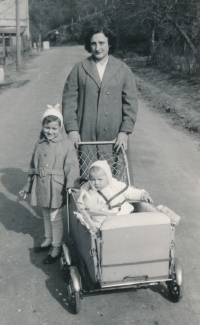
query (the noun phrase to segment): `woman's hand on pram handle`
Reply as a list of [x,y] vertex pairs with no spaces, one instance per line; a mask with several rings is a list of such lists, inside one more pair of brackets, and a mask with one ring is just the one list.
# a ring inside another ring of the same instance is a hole
[[123,147],[124,150],[127,150],[128,134],[129,133],[123,132],[119,132],[117,138],[116,137],[116,142],[114,146],[114,148],[115,148],[117,152]]
[[141,200],[146,202],[149,203],[153,204],[153,200],[149,194],[147,193],[149,192],[144,191],[146,192],[142,193],[141,198]]
[[78,131],[70,131],[68,134],[68,138],[72,141],[76,149],[77,147],[78,149],[78,143],[81,142],[80,133],[79,135]]
[[29,193],[27,191],[23,190],[22,189],[19,193],[20,196],[25,200],[27,197]]

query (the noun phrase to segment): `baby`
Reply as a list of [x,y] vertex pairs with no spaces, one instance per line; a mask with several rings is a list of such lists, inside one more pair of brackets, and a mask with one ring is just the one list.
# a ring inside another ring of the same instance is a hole
[[113,178],[109,164],[104,160],[100,161],[97,161],[92,164],[89,169],[89,181],[82,186],[80,194],[77,202],[79,210],[85,209],[99,211],[101,215],[103,213],[108,214],[112,213],[115,215],[122,215],[131,213],[134,209],[133,205],[125,200],[139,200],[151,203],[153,203],[152,199],[147,192],[143,189],[138,189],[127,185],[123,182],[116,180],[118,179]]

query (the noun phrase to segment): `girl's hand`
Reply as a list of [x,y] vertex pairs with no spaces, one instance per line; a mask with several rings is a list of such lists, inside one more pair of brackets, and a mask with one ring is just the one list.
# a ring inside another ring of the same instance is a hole
[[27,198],[28,194],[29,193],[23,190],[22,189],[19,193],[20,196],[25,200]]
[[142,199],[141,197],[142,201],[146,201],[145,202],[153,204],[153,200],[152,199],[148,193],[149,192],[144,192],[142,195]]

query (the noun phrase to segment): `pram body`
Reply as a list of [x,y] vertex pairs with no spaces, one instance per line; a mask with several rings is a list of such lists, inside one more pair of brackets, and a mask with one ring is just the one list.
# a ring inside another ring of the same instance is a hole
[[[167,215],[159,211],[154,205],[144,202],[138,201],[130,202],[134,207],[134,213],[126,215],[104,216],[104,220],[99,228],[97,228],[89,211],[84,211],[78,212],[76,203],[77,199],[77,194],[70,190],[67,195],[68,199],[67,210],[68,208],[68,225],[70,241],[68,246],[63,242],[62,247],[61,268],[68,283],[68,299],[75,313],[80,312],[80,300],[84,295],[108,290],[146,287],[152,285],[159,284],[164,282],[168,287],[170,295],[174,301],[178,301],[182,296],[182,268],[179,262],[175,257],[174,247],[175,245],[175,226]],[[112,159],[110,165],[116,177],[121,179],[129,184],[128,169],[125,153],[123,152],[120,157]],[[117,160],[121,160],[119,166]]]

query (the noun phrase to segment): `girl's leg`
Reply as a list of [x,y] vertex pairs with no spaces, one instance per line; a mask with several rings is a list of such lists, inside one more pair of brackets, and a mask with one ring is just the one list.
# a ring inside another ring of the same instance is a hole
[[53,239],[52,244],[54,247],[61,247],[61,245],[63,234],[63,221],[62,217],[63,209],[61,208],[57,209],[51,209],[50,216],[52,228],[52,235]]
[[47,208],[42,208],[42,210],[44,218],[44,224],[45,234],[44,238],[45,236],[45,240],[41,245],[41,247],[49,246],[52,242],[52,227],[50,218],[51,214],[51,209]]
[[52,228],[50,218],[50,209],[48,208],[42,208],[42,211],[44,219],[44,224],[45,234],[42,242],[38,246],[34,248],[35,253],[39,253],[43,251],[48,250],[52,242]]
[[62,208],[58,209],[50,209],[50,217],[52,229],[52,237],[53,235],[52,247],[49,252],[47,256],[43,261],[43,263],[48,264],[54,263],[60,255],[61,249],[61,245],[63,234],[63,227],[62,212]]

